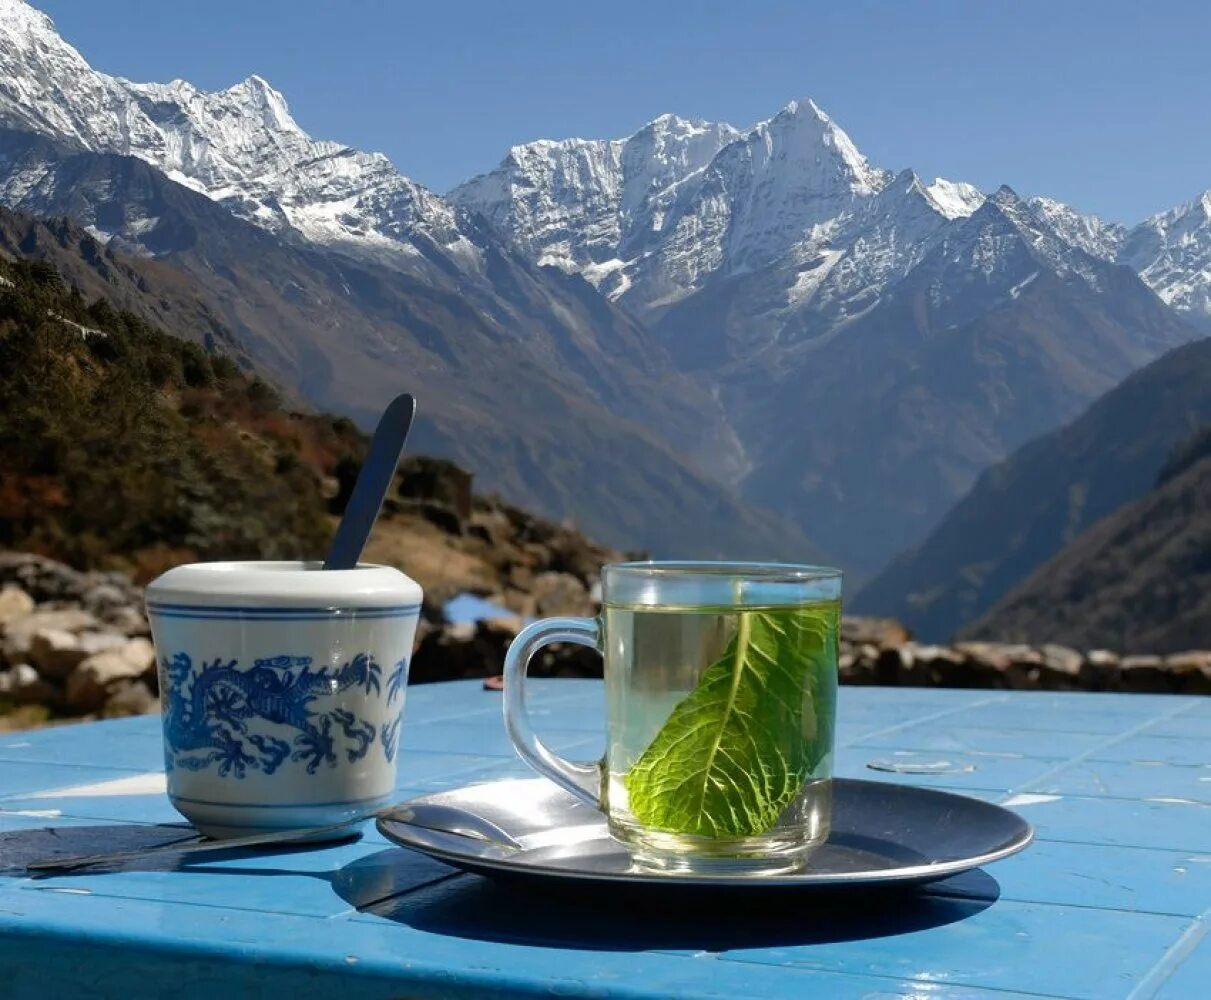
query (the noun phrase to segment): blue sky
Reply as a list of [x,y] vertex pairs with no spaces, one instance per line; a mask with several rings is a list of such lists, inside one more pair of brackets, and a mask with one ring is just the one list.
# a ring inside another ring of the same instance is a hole
[[34,0],[97,68],[141,81],[184,77],[207,88],[227,87],[255,71],[285,93],[297,120],[312,134],[387,153],[404,173],[440,191],[497,163],[508,145],[538,137],[624,136],[664,111],[745,125],[770,116],[791,98],[811,96],[843,126],[872,161],[881,166],[969,181],[989,190],[1005,182],[1024,194],[1046,194],[1120,221],[1133,222],[1211,188],[1211,128],[1206,127],[1211,86],[1211,4],[1200,2],[925,0],[798,2],[730,2],[459,0],[176,0],[164,4],[131,0]]

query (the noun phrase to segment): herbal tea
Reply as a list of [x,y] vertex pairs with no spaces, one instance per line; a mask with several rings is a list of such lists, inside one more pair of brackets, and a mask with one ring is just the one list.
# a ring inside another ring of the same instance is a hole
[[809,850],[828,836],[840,602],[826,602],[774,607],[690,607],[605,605],[604,616],[608,730],[606,805],[612,831],[646,861],[673,866],[679,856],[693,857],[696,871],[712,856],[731,871],[748,856],[759,860],[763,871],[781,858],[787,868],[798,865]]

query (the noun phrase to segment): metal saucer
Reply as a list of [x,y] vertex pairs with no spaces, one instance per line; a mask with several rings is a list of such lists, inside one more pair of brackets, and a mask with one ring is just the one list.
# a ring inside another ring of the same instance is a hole
[[459,868],[486,876],[548,880],[550,884],[604,883],[622,886],[689,886],[745,890],[907,886],[938,880],[1002,859],[1025,848],[1034,836],[1030,824],[1014,813],[991,803],[941,791],[870,781],[835,778],[831,834],[802,871],[779,875],[673,874],[637,868],[626,848],[609,836],[603,815],[542,778],[495,781],[432,794],[406,801],[377,819],[378,830],[389,840]]

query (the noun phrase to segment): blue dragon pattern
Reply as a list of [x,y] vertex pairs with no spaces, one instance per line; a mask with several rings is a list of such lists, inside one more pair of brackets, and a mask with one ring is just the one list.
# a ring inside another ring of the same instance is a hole
[[[205,663],[195,672],[190,655],[182,652],[161,659],[161,690],[165,692],[164,729],[168,749],[167,766],[199,771],[217,766],[219,776],[242,779],[250,769],[272,775],[288,759],[305,764],[307,772],[314,774],[323,765],[336,766],[339,743],[349,763],[365,757],[380,734],[386,759],[394,760],[399,720],[377,727],[342,707],[320,712],[314,702],[359,687],[367,694],[380,694],[382,669],[372,656],[359,654],[339,668],[312,667],[312,658],[283,655],[255,660],[252,667],[240,670],[236,660]],[[388,705],[401,695],[408,667],[406,658],[395,665],[388,679]],[[259,720],[296,730],[293,741],[250,731],[250,724]]]

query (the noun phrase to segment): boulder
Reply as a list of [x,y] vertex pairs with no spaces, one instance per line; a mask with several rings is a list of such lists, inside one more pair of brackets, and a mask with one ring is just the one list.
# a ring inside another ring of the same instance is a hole
[[64,679],[89,653],[81,646],[79,636],[74,633],[59,629],[45,628],[36,631],[31,637],[26,654],[29,661],[44,678]]
[[1165,666],[1170,670],[1180,673],[1191,671],[1200,671],[1211,668],[1211,651],[1185,651],[1168,655],[1165,659]]
[[149,623],[139,607],[127,605],[111,609],[104,614],[103,621],[105,625],[128,636],[145,636],[150,635]]
[[86,575],[54,560],[28,553],[0,553],[0,583],[17,583],[37,601],[78,600],[86,586]]
[[84,609],[100,617],[116,609],[129,606],[131,597],[129,588],[123,588],[108,582],[103,582],[91,587],[82,595],[81,602]]
[[1187,651],[1170,655],[1165,658],[1166,669],[1171,672],[1176,688],[1184,693],[1206,694],[1211,692],[1211,651]]
[[142,715],[158,712],[160,708],[160,702],[147,684],[142,679],[117,683],[109,692],[101,711],[102,716],[106,718],[115,718],[136,715]]
[[55,704],[59,699],[57,690],[50,684],[41,678],[35,668],[27,663],[19,663],[0,675],[0,697],[16,705],[33,704]]
[[1007,651],[1012,648],[1000,643],[977,641],[957,643],[954,648],[959,654],[964,656],[970,661],[978,664],[989,669],[1003,670],[1007,668],[1012,661],[1012,655]]
[[1007,647],[1007,654],[1010,658],[1010,662],[1003,674],[1006,687],[1023,690],[1036,690],[1043,686],[1041,680],[1043,673],[1043,656],[1040,650],[1026,645],[1016,644]]
[[[102,631],[87,631],[76,634],[59,629],[40,629],[32,635],[27,657],[45,679],[63,680],[85,659],[93,655],[120,648],[129,641],[122,633]],[[147,643],[142,638],[139,642]]]
[[1135,692],[1169,692],[1175,689],[1171,675],[1166,671],[1163,659],[1156,655],[1128,655],[1121,660],[1119,682],[1120,690]]
[[91,655],[78,664],[66,680],[66,703],[69,709],[82,713],[96,711],[106,704],[111,693],[120,682],[134,680],[149,672],[154,664],[154,648],[146,639],[136,638],[128,641],[120,647]]
[[502,547],[511,540],[512,530],[512,523],[507,515],[498,508],[490,508],[475,511],[467,528],[467,533],[493,547]]
[[599,577],[602,565],[611,560],[612,553],[594,544],[578,532],[565,530],[560,532],[549,543],[550,560],[548,565],[551,570],[568,573],[580,580],[587,588]]
[[911,650],[911,657],[903,661],[898,683],[910,686],[962,686],[962,667],[965,660],[960,653],[948,647],[932,645],[914,645]]
[[568,573],[549,571],[536,574],[531,590],[536,603],[537,613],[542,616],[559,615],[591,615],[596,611],[588,590],[578,578]]
[[869,643],[879,647],[898,646],[909,642],[912,637],[906,627],[897,619],[848,615],[842,617],[841,628],[841,641],[855,644]]
[[1039,650],[1042,660],[1040,674],[1042,685],[1049,689],[1078,689],[1084,659],[1078,651],[1059,644],[1044,644]]
[[892,686],[896,685],[901,674],[912,667],[914,654],[911,643],[898,647],[886,647],[880,650],[873,671],[872,683],[884,686]]
[[1117,653],[1107,650],[1091,650],[1085,656],[1081,667],[1080,682],[1082,689],[1096,691],[1116,690],[1119,686],[1120,676],[1120,659]]
[[36,605],[32,597],[24,590],[17,586],[9,585],[0,590],[0,626],[6,625],[10,622],[27,616],[34,612]]
[[43,629],[51,629],[73,633],[98,627],[99,623],[94,616],[80,609],[61,609],[57,610],[37,610],[33,613],[9,622],[5,627],[3,644],[0,648],[7,662],[11,664],[27,661],[30,647],[34,634]]

